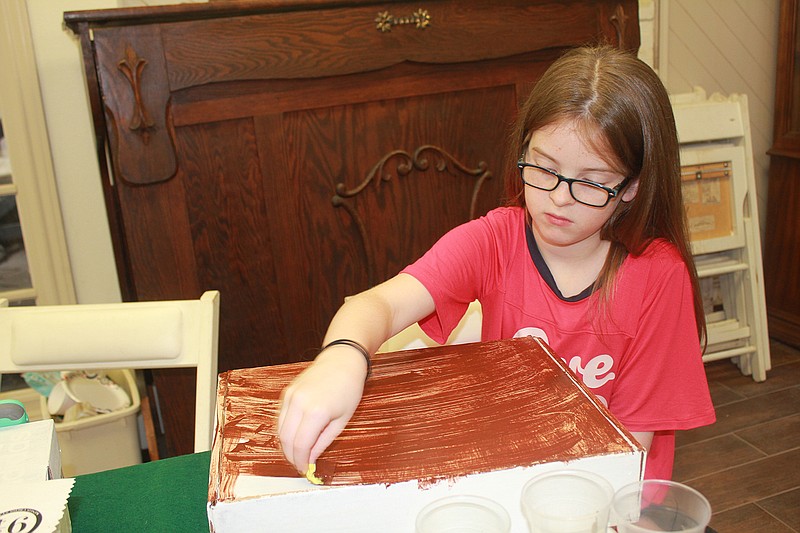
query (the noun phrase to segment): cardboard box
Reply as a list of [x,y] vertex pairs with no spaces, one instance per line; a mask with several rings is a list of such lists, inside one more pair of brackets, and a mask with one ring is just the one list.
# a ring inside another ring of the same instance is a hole
[[512,531],[527,531],[519,503],[523,483],[539,473],[566,467],[589,470],[604,476],[615,488],[643,478],[645,451],[635,440],[577,379],[540,339],[526,338],[376,354],[372,376],[365,386],[364,397],[348,426],[316,462],[325,484],[317,487],[298,474],[282,455],[276,431],[281,391],[308,363],[229,371],[219,376],[217,430],[211,458],[208,511],[212,531],[219,533],[248,530],[255,524],[269,524],[271,531],[316,532],[323,523],[325,531],[413,531],[416,514],[429,502],[454,493],[489,497],[504,506],[512,518]]

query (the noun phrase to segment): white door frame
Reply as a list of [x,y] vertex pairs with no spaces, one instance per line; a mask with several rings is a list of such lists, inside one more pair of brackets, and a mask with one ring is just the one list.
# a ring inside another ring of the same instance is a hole
[[41,305],[76,303],[76,298],[60,207],[35,58],[25,0],[2,0],[0,7],[0,109],[12,164],[12,185],[0,185],[0,194],[15,194],[33,288],[5,292],[0,295],[11,300],[34,299]]

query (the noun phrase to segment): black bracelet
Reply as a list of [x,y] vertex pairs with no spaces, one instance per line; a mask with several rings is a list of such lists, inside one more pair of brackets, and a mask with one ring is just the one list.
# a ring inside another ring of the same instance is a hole
[[367,378],[369,378],[372,372],[372,363],[370,355],[367,349],[361,344],[353,340],[347,339],[338,339],[330,342],[320,349],[320,353],[330,347],[337,345],[345,345],[353,347],[363,355],[367,365]]

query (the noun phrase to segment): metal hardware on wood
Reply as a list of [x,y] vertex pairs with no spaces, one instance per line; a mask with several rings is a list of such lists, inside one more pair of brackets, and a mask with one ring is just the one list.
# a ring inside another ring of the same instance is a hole
[[427,10],[419,9],[411,15],[404,17],[396,17],[392,15],[387,11],[379,12],[375,19],[377,29],[382,32],[391,32],[392,26],[397,25],[414,24],[417,29],[424,29],[430,25],[431,18]]

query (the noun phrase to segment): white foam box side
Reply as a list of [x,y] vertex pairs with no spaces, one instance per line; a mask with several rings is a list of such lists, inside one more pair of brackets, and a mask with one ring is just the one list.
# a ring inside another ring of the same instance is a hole
[[[231,533],[249,530],[255,524],[269,524],[270,530],[278,532],[309,533],[318,532],[323,524],[325,532],[414,532],[416,515],[429,502],[446,496],[463,494],[485,496],[501,504],[509,513],[512,524],[511,533],[524,533],[528,531],[521,509],[520,500],[523,486],[531,478],[542,473],[565,468],[585,470],[599,474],[611,483],[615,491],[625,484],[641,480],[643,474],[645,451],[632,449],[630,452],[580,458],[569,462],[554,462],[493,472],[486,472],[438,482],[421,488],[416,481],[391,484],[310,487],[305,479],[241,477],[237,480],[235,501],[208,503],[208,517],[215,533]],[[293,481],[299,490],[293,492],[286,490]]]
[[49,419],[0,428],[0,486],[13,486],[17,484],[50,480],[62,478],[62,471],[61,458],[53,420]]

